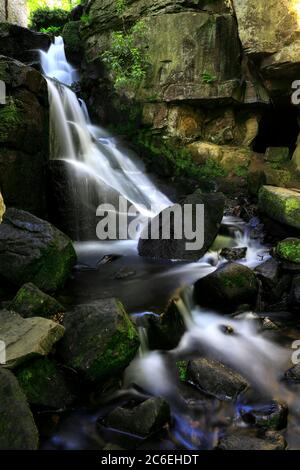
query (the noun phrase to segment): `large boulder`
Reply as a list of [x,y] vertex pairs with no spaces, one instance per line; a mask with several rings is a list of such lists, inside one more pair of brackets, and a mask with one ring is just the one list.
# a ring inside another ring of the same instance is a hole
[[300,191],[280,187],[270,186],[264,186],[260,189],[259,196],[259,209],[271,218],[279,222],[295,228],[300,229]]
[[76,255],[71,240],[65,235],[49,223],[21,210],[13,209],[8,209],[0,228],[0,276],[7,281],[17,286],[22,286],[24,283],[31,282],[44,291],[48,292],[54,291],[63,286],[70,274],[72,268],[76,261]]
[[195,299],[198,304],[220,309],[226,312],[230,312],[242,304],[255,305],[258,291],[258,282],[254,273],[248,268],[242,265],[234,263],[227,263],[219,268],[211,274],[197,281],[194,287],[194,295]]
[[24,319],[17,313],[5,310],[0,310],[0,340],[4,342],[6,354],[6,367],[14,368],[33,357],[44,356],[49,354],[54,344],[61,339],[64,333],[64,328],[60,325],[50,320],[38,317]]
[[[204,194],[197,190],[195,193],[185,198],[180,207],[184,209],[184,205],[188,205],[192,208],[190,221],[195,231],[196,225],[196,213],[197,205],[204,205],[204,216],[203,225],[197,227],[198,236],[202,228],[204,231],[204,243],[201,248],[187,249],[187,244],[192,242],[185,237],[186,224],[184,224],[184,217],[182,221],[181,220],[183,237],[180,239],[175,239],[175,233],[174,221],[171,221],[170,228],[170,239],[162,239],[163,229],[167,229],[168,217],[176,207],[172,206],[163,211],[143,230],[138,246],[139,254],[146,257],[166,259],[183,260],[198,260],[206,253],[213,243],[218,233],[223,216],[225,201],[223,194],[219,193]],[[151,225],[156,225],[158,230],[147,239]]]
[[139,340],[137,331],[124,309],[123,305],[115,299],[106,299],[78,306],[72,311],[65,313],[63,324],[66,330],[66,334],[61,343],[59,351],[64,363],[69,366],[80,372],[89,380],[96,381],[115,374],[123,370],[130,362],[134,358],[139,346]]
[[23,392],[20,387],[16,378],[10,371],[4,369],[0,369],[0,427],[1,431],[0,436],[0,450],[36,450],[38,447],[38,432],[34,422],[33,417]]
[[32,283],[28,283],[23,285],[14,298],[10,303],[8,308],[11,310],[21,314],[24,318],[28,318],[36,316],[50,318],[58,314],[62,314],[66,309],[57,301],[52,297],[46,294],[39,289]]
[[0,23],[0,53],[6,56],[20,61],[25,64],[31,65],[39,62],[39,50],[47,51],[51,43],[51,37],[42,33],[38,33],[17,25],[16,24]]
[[29,211],[39,216],[45,216],[47,211],[46,206],[46,166],[49,156],[48,94],[46,81],[38,71],[11,58],[0,56],[0,80],[5,81],[7,92],[6,104],[0,105],[0,186],[7,206],[14,207]]

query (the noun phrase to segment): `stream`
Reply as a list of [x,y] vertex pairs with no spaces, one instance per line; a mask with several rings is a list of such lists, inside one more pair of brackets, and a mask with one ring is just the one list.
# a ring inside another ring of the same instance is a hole
[[[144,259],[138,255],[137,240],[119,241],[77,241],[75,245],[78,261],[73,277],[68,283],[63,294],[74,305],[104,298],[118,297],[139,328],[141,343],[139,355],[125,371],[122,388],[103,395],[93,407],[80,406],[69,413],[45,413],[40,415],[41,429],[46,429],[42,441],[42,449],[101,449],[111,445],[127,449],[212,449],[229,422],[243,429],[247,427],[241,418],[241,412],[247,408],[271,406],[272,400],[284,401],[289,405],[290,415],[286,438],[290,448],[300,448],[298,391],[287,388],[279,379],[290,366],[291,342],[297,339],[294,322],[287,323],[283,334],[261,331],[259,318],[251,312],[241,312],[238,318],[221,315],[217,312],[202,309],[194,304],[191,287],[195,281],[213,272],[226,261],[219,254],[223,247],[247,247],[247,256],[239,262],[252,269],[269,258],[269,248],[264,245],[261,238],[253,237],[253,229],[260,224],[256,219],[247,224],[239,218],[225,216],[218,238],[209,252],[196,263]],[[153,217],[172,204],[144,172],[143,163],[116,138],[103,129],[92,125],[85,102],[78,99],[70,87],[77,78],[77,73],[67,62],[62,38],[56,38],[47,53],[41,52],[41,63],[48,82],[51,117],[51,157],[64,161],[76,170],[77,180],[73,182],[86,206],[90,206],[91,187],[85,184],[87,177],[91,182],[99,200],[111,201],[117,192],[133,204],[141,214],[141,227],[145,218]],[[244,376],[251,385],[254,396],[246,396],[236,403],[225,400],[221,402],[197,390],[188,383],[179,381],[175,363],[203,356],[223,362]],[[145,396],[165,397],[171,408],[171,426],[147,439],[115,430],[104,425],[103,418],[118,405],[133,401],[141,402]],[[153,351],[148,348],[148,319],[158,317],[173,296],[177,298],[177,303],[186,331],[177,347],[169,351]],[[80,225],[80,212],[75,221]],[[274,318],[281,322],[280,313]]]

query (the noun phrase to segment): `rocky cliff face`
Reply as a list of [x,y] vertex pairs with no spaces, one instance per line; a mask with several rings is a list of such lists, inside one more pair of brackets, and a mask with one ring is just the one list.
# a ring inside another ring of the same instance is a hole
[[[93,68],[95,80],[89,88],[90,98],[100,118],[105,117],[105,100],[99,98],[103,91],[103,65],[101,58],[102,53],[110,48],[112,31],[125,31],[141,19],[145,25],[144,37],[149,65],[146,77],[130,99],[131,103],[139,104],[142,108],[142,125],[167,142],[174,139],[191,150],[196,164],[200,165],[208,158],[213,159],[219,164],[225,161],[227,170],[237,166],[240,179],[252,172],[271,184],[295,185],[294,169],[289,168],[291,156],[295,149],[299,130],[297,119],[297,109],[291,106],[292,82],[300,78],[300,45],[299,20],[292,2],[285,0],[264,1],[260,0],[217,0],[213,1],[197,0],[128,0],[126,8],[120,15],[116,7],[116,2],[109,0],[91,0],[89,11],[89,24],[84,30],[86,59],[89,69]],[[263,154],[268,147],[289,147],[289,157],[279,172]],[[110,95],[108,108],[114,107],[118,93]],[[272,110],[275,104],[276,109],[266,125],[266,110]],[[238,176],[230,169],[231,176]],[[289,138],[282,137],[289,133]]]
[[26,27],[28,22],[27,0],[0,0],[0,21],[7,22],[20,25],[21,26]]

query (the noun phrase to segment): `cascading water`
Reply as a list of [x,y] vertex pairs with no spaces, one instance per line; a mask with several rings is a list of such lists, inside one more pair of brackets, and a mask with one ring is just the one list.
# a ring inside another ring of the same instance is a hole
[[114,192],[122,196],[133,205],[143,217],[152,217],[171,204],[170,200],[161,193],[145,174],[143,166],[132,153],[122,148],[120,142],[103,129],[92,125],[87,108],[83,100],[79,100],[70,87],[77,79],[77,73],[68,63],[65,55],[63,38],[57,37],[46,53],[41,50],[41,62],[43,70],[47,78],[49,94],[51,131],[50,153],[52,158],[62,160],[74,167],[77,178],[72,184],[77,185],[80,199],[87,208],[91,205],[91,199],[96,197],[96,204],[92,204],[95,209],[101,203],[111,201]]

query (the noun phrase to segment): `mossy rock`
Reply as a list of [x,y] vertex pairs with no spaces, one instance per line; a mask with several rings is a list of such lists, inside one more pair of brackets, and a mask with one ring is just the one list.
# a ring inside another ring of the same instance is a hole
[[242,265],[234,263],[227,263],[211,274],[203,278],[196,282],[194,291],[195,299],[198,304],[207,306],[211,308],[218,308],[223,311],[227,312],[234,311],[238,306],[243,304],[254,305],[256,302],[258,290],[258,282],[254,273],[248,268]]
[[70,239],[48,222],[38,218],[27,212],[15,209],[8,209],[0,227],[0,274],[4,279],[13,284],[20,287],[26,283],[31,282],[41,289],[46,292],[53,292],[62,287],[71,273],[71,270],[76,261],[76,254],[74,248]]
[[50,408],[59,409],[68,407],[73,402],[74,398],[71,392],[64,374],[58,367],[55,362],[46,358],[41,359],[37,359],[21,367],[15,372],[20,385],[26,396],[29,403],[35,405]]
[[64,363],[69,366],[80,372],[89,380],[94,381],[98,381],[104,378],[112,376],[126,368],[135,356],[140,344],[138,334],[136,328],[126,313],[122,304],[117,299],[104,299],[92,303],[80,305],[65,314],[63,324],[66,330],[66,334],[60,345],[59,353]]
[[83,49],[81,37],[80,32],[81,25],[81,21],[70,21],[64,26],[62,34],[65,43],[65,47],[72,53],[77,53]]
[[33,284],[31,283],[27,283],[18,291],[15,297],[9,305],[9,309],[19,313],[26,318],[37,316],[41,317],[50,318],[57,314],[64,312],[65,308],[58,302],[50,296],[44,293]]
[[279,222],[295,228],[300,229],[300,191],[293,190],[280,187],[270,186],[263,186],[259,192],[259,209],[271,218]]
[[298,264],[300,264],[300,239],[296,238],[288,238],[278,243],[277,247],[276,248],[276,254],[282,261]]
[[38,447],[38,432],[31,412],[24,394],[15,377],[10,371],[0,368],[0,450],[36,450]]

